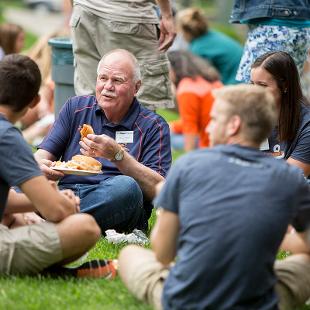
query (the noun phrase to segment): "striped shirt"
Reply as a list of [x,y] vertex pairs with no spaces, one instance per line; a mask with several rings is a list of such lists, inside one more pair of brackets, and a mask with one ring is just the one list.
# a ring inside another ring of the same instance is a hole
[[[155,113],[145,108],[135,98],[127,114],[119,124],[110,123],[104,113],[98,105],[96,98],[93,96],[77,96],[69,99],[60,112],[58,117],[49,133],[39,147],[49,152],[62,161],[68,161],[75,155],[80,153],[80,129],[83,124],[89,124],[93,127],[95,134],[99,135],[104,134],[114,139],[117,131],[133,131],[133,143],[127,143],[125,146],[130,154],[139,162],[157,172],[163,176],[165,176],[171,164],[171,155],[169,126],[163,118]],[[102,163],[102,168],[103,174],[92,176],[85,176],[67,175],[60,180],[60,185],[69,184],[96,184],[110,177],[122,174],[113,163],[103,158],[95,158]]]

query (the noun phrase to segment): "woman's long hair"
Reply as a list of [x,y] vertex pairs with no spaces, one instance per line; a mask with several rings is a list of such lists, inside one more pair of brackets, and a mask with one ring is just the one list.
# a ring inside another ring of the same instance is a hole
[[210,82],[214,82],[215,81],[220,80],[220,76],[216,69],[208,62],[200,57],[196,56],[189,52],[184,50],[174,51],[168,52],[168,58],[170,62],[172,70],[174,71],[176,78],[176,87],[183,78],[187,77],[195,79],[199,76]]
[[301,103],[303,102],[303,98],[298,71],[293,58],[288,53],[281,51],[269,52],[257,58],[251,67],[252,68],[262,67],[269,73],[271,74],[276,82],[281,94],[280,112],[279,114],[278,125],[279,141],[289,141],[294,139],[298,131],[300,124]]
[[16,53],[17,51],[15,50],[16,42],[18,35],[23,32],[23,29],[19,25],[6,23],[7,24],[4,24],[0,25],[0,46],[3,50],[5,55]]

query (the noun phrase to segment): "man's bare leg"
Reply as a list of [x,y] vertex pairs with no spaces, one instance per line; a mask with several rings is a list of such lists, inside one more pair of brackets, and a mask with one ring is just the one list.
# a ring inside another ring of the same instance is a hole
[[71,262],[77,259],[93,247],[100,237],[101,231],[99,227],[93,217],[87,214],[76,214],[68,217],[56,225],[60,240],[63,253],[63,261],[59,264],[66,264]]

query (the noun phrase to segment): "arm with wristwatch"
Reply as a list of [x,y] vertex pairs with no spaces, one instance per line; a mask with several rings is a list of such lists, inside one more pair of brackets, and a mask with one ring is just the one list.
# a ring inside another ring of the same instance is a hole
[[140,163],[126,151],[124,147],[123,147],[114,140],[106,135],[92,135],[90,134],[80,142],[81,148],[80,152],[84,155],[94,157],[101,157],[109,160],[114,163],[121,173],[125,175],[129,176],[135,179],[139,185],[145,197],[150,200],[154,198],[155,194],[155,185],[164,180],[164,179],[160,174],[148,167]]

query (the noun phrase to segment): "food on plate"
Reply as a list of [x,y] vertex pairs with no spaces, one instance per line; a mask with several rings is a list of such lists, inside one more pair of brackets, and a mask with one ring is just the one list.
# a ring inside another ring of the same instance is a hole
[[94,134],[94,131],[91,125],[85,124],[84,123],[80,131],[81,136],[81,140],[83,140],[83,138],[87,137],[88,134]]
[[102,168],[102,164],[97,160],[91,157],[82,155],[76,155],[72,157],[72,159],[67,162],[56,161],[55,163],[55,167],[62,168],[66,168],[79,170],[96,171],[100,172]]

